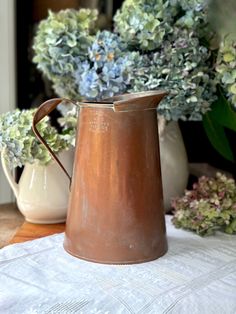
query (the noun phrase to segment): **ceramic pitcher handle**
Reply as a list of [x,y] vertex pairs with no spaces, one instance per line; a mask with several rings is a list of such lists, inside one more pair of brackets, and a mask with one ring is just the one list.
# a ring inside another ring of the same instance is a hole
[[13,191],[16,198],[17,198],[19,193],[19,189],[18,185],[15,180],[13,176],[5,158],[5,156],[6,152],[4,148],[1,153],[1,160],[3,171],[9,183],[9,184]]
[[53,151],[40,134],[36,126],[40,121],[50,113],[63,101],[63,102],[72,103],[75,105],[77,105],[75,102],[67,99],[61,98],[56,98],[45,101],[43,104],[41,104],[35,113],[33,119],[32,129],[36,136],[39,140],[47,149],[53,158],[64,172],[69,179],[71,184],[71,177],[61,162]]

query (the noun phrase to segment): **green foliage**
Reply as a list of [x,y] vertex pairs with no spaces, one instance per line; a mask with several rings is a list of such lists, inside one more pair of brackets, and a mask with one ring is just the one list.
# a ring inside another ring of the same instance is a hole
[[227,137],[223,126],[213,119],[209,113],[207,113],[203,118],[203,125],[208,138],[212,145],[222,156],[228,160],[233,162],[234,161],[234,157]]
[[230,104],[226,99],[223,94],[221,89],[219,89],[219,96],[217,100],[212,105],[211,111],[205,114],[203,118],[203,125],[207,135],[210,141],[213,146],[223,157],[232,162],[235,162],[235,156],[233,155],[233,151],[230,144],[225,132],[225,128],[231,129],[236,132],[236,111]]
[[[51,156],[47,150],[36,138],[32,130],[32,123],[35,110],[33,109],[20,111],[19,109],[13,110],[15,111],[5,113],[0,115],[0,152],[4,147],[7,151],[5,156],[9,165],[13,168],[18,166],[20,167],[28,163],[33,163],[37,161],[44,165],[51,161]],[[71,142],[74,137],[70,132],[63,132],[66,134],[59,134],[57,130],[52,126],[50,124],[49,118],[45,117],[44,120],[39,123],[37,127],[40,133],[55,153],[58,153],[65,149],[69,149]]]
[[202,236],[213,234],[217,229],[231,234],[236,233],[236,185],[233,179],[228,178],[218,172],[215,178],[209,178],[204,176],[199,179],[198,183],[194,184],[192,191],[186,191],[183,197],[175,199],[172,203],[174,210],[174,216],[172,221],[176,227],[191,230]]

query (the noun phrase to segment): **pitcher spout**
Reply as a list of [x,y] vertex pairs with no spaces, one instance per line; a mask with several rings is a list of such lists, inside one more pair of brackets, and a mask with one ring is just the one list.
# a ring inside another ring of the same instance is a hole
[[144,110],[151,110],[156,109],[162,99],[168,94],[166,91],[162,90],[154,90],[150,91],[140,92],[136,93],[126,94],[119,96],[115,96],[111,98],[113,101],[113,110],[116,112],[137,111]]

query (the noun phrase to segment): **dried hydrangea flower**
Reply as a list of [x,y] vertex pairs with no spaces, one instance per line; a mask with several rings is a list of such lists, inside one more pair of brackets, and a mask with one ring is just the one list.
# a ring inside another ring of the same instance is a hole
[[[201,40],[211,34],[207,18],[207,3],[203,0],[196,0],[186,1],[174,0],[164,1],[160,0],[156,1],[138,0],[139,1],[125,0],[121,9],[115,16],[115,29],[129,46],[130,49],[143,50],[146,54],[141,57],[134,70],[130,86],[128,92],[137,92],[141,90],[149,90],[161,88],[166,90],[170,93],[161,103],[158,109],[159,114],[163,115],[167,120],[201,120],[203,115],[209,110],[212,103],[216,98],[216,83],[214,70],[212,64],[212,51]],[[148,29],[153,18],[159,21],[154,30]],[[150,18],[150,24],[147,22]],[[135,18],[138,20],[134,23]]]
[[159,113],[169,120],[189,119],[190,120],[201,120],[203,114],[209,110],[211,104],[216,98],[216,85],[210,59],[211,53],[208,49],[201,44],[195,34],[186,30],[175,28],[167,40],[162,42],[162,47],[155,52],[147,55],[142,58],[134,71],[133,78],[129,92],[144,90],[159,89],[157,88],[166,89],[170,94],[163,99],[158,108]]
[[231,234],[236,233],[236,184],[234,180],[220,173],[217,173],[215,178],[211,178],[204,176],[199,179],[198,183],[195,183],[192,191],[186,191],[184,196],[174,199],[171,206],[174,208],[174,215],[172,221],[176,227],[191,230],[202,236],[213,234],[217,229]]

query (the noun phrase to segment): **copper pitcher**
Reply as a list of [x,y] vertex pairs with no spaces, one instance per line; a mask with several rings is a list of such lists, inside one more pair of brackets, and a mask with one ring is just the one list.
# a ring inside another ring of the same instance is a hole
[[163,255],[167,250],[167,246],[163,202],[156,107],[166,93],[162,91],[150,91],[116,96],[99,103],[93,102],[79,102],[80,109],[72,181],[66,170],[47,144],[40,135],[36,127],[37,123],[55,108],[63,99],[58,98],[49,100],[42,104],[35,113],[33,123],[33,129],[37,137],[47,148],[71,181],[71,188],[66,227],[64,246],[65,250],[76,257],[91,261],[102,263],[123,264],[143,262],[153,260]]

